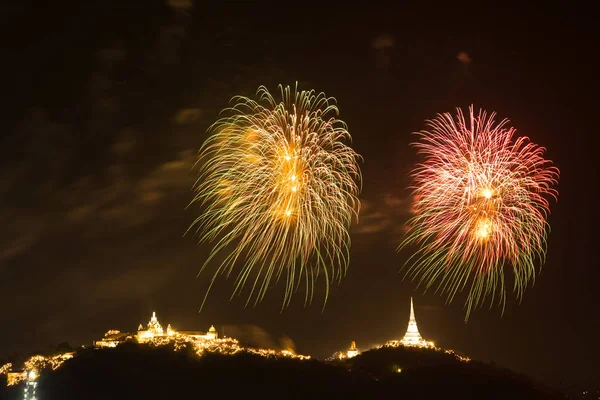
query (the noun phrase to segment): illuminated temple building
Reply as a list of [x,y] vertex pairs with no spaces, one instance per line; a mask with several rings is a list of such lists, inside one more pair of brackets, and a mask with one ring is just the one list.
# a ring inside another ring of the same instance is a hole
[[394,340],[386,342],[386,346],[398,346],[427,347],[435,347],[433,342],[424,340],[421,336],[418,329],[414,311],[413,301],[411,296],[411,300],[410,315],[407,330],[402,340]]
[[157,318],[154,311],[152,316],[145,329],[141,323],[136,333],[122,333],[117,330],[109,330],[105,335],[103,339],[94,342],[94,347],[114,347],[129,340],[134,340],[140,343],[146,343],[158,340],[168,340],[172,338],[185,338],[191,341],[200,340],[212,340],[218,338],[218,333],[212,324],[208,332],[196,331],[177,331],[172,328],[170,323],[165,331]]
[[354,356],[358,355],[359,352],[356,346],[356,345],[355,341],[352,341],[350,349],[347,352],[347,357],[350,358],[354,357]]
[[199,356],[207,352],[228,355],[232,355],[243,351],[265,357],[282,357],[304,359],[309,359],[310,356],[297,355],[292,351],[245,347],[241,346],[238,340],[230,337],[219,337],[218,333],[212,324],[207,332],[197,331],[178,331],[172,328],[170,324],[164,329],[158,320],[154,312],[145,329],[141,323],[136,333],[122,333],[116,330],[108,331],[102,340],[94,342],[94,348],[115,347],[122,343],[129,341],[155,346],[173,345],[174,352],[189,347]]
[[330,357],[327,360],[331,361],[336,360],[342,360],[354,357],[358,355],[359,351],[356,345],[355,341],[352,341],[349,349],[345,351],[339,351],[335,353]]
[[211,325],[207,333],[199,331],[175,331],[169,323],[165,333],[157,318],[154,311],[151,319],[145,331],[140,323],[136,337],[138,342],[143,343],[155,337],[170,337],[176,335],[181,335],[189,337],[193,339],[199,339],[208,340],[217,339],[218,335],[215,328]]
[[111,330],[106,333],[103,339],[94,342],[94,348],[110,348],[129,341],[155,346],[172,345],[175,351],[188,347],[192,348],[199,357],[206,352],[231,355],[242,351],[266,357],[283,357],[303,359],[309,359],[310,356],[297,355],[292,351],[245,347],[241,346],[238,340],[230,337],[220,337],[213,325],[207,332],[197,331],[177,331],[169,324],[165,330],[159,322],[154,312],[145,329],[141,323],[136,333],[122,333],[116,330]]

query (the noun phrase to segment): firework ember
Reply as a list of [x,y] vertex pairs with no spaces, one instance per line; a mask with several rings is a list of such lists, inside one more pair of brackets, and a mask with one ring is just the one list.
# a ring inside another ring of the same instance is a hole
[[348,230],[351,220],[358,217],[360,180],[359,157],[347,143],[350,136],[343,122],[335,118],[338,111],[332,99],[312,91],[294,91],[280,86],[282,101],[276,101],[265,87],[258,88],[258,101],[239,96],[233,99],[234,106],[224,111],[229,114],[210,127],[212,134],[203,145],[199,156],[200,174],[195,186],[195,201],[202,205],[203,211],[193,224],[201,235],[201,241],[216,243],[200,272],[220,253],[224,254],[211,281],[211,286],[217,276],[224,273],[228,276],[239,266],[233,295],[239,294],[246,285],[251,289],[247,299],[255,298],[255,304],[262,300],[271,283],[285,276],[286,290],[282,307],[288,306],[293,292],[304,282],[306,303],[311,301],[317,276],[324,280],[326,302],[330,283],[339,281],[344,275],[348,266],[350,241]]
[[515,137],[515,129],[508,126],[508,121],[494,122],[495,114],[488,115],[482,110],[476,116],[471,106],[467,119],[459,108],[456,118],[447,113],[427,122],[430,129],[417,133],[419,139],[414,145],[425,159],[412,170],[415,215],[409,222],[409,230],[399,249],[410,245],[417,249],[407,263],[407,275],[427,288],[437,283],[437,290],[452,300],[457,292],[468,286],[469,293],[466,303],[466,317],[490,295],[492,305],[495,298],[503,308],[506,300],[505,269],[509,268],[514,273],[514,291],[519,302],[527,285],[534,281],[537,269],[544,263],[548,228],[549,199],[557,200],[558,192],[553,188],[558,182],[559,170],[543,157],[545,149],[529,141],[528,137]]

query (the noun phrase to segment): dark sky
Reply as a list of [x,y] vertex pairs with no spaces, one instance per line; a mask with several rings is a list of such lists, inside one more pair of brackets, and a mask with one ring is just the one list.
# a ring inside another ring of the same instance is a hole
[[[418,323],[423,337],[483,361],[491,361],[556,385],[598,374],[600,326],[597,309],[597,287],[600,276],[596,248],[598,220],[596,158],[597,68],[593,63],[597,50],[590,10],[520,7],[496,9],[455,4],[447,8],[378,5],[375,1],[358,6],[312,5],[305,3],[215,8],[199,1],[187,20],[161,1],[143,5],[65,5],[41,8],[27,2],[2,6],[3,82],[0,193],[0,327],[0,358],[52,347],[64,340],[74,344],[90,343],[109,329],[134,330],[156,310],[161,321],[182,329],[206,329],[211,324],[231,335],[260,336],[276,345],[284,335],[294,340],[298,352],[323,358],[355,341],[362,350],[405,334],[410,296],[414,296]],[[244,308],[245,298],[228,299],[234,282],[220,279],[201,313],[197,313],[210,275],[195,277],[209,249],[185,233],[199,209],[187,206],[196,174],[191,169],[207,129],[234,94],[252,95],[261,83],[275,91],[277,83],[294,84],[314,89],[335,97],[356,149],[364,157],[361,222],[352,226],[351,264],[346,278],[332,292],[323,313],[321,296],[305,309],[301,292],[281,314],[282,285],[274,288],[257,308]],[[548,149],[546,154],[561,170],[559,202],[552,204],[547,263],[520,305],[510,296],[503,316],[498,308],[476,310],[465,325],[462,296],[448,306],[442,297],[418,289],[398,272],[408,254],[395,252],[410,210],[407,173],[417,158],[410,146],[412,132],[424,128],[424,120],[472,103],[510,119],[519,132]],[[469,53],[470,64],[456,59],[459,52]]]

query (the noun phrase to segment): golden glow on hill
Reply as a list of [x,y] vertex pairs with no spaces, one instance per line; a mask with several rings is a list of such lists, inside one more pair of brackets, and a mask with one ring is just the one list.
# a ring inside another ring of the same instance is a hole
[[[413,301],[411,297],[411,303],[409,319],[407,330],[402,339],[398,340],[389,340],[383,345],[375,346],[374,349],[380,349],[383,347],[411,347],[424,348],[446,353],[454,356],[459,360],[465,362],[471,361],[469,357],[462,356],[453,351],[453,350],[436,347],[434,341],[428,341],[422,338],[419,332],[414,311]],[[354,341],[353,341],[350,348],[345,351],[339,351],[335,353],[327,359],[328,361],[345,360],[353,357],[359,354],[359,352]],[[402,368],[398,367],[399,371],[400,372]]]
[[287,357],[303,359],[309,359],[310,356],[297,355],[290,351],[286,350],[279,350],[246,348],[242,347],[237,339],[226,337],[220,338],[214,326],[211,325],[208,332],[194,331],[177,331],[169,324],[165,331],[156,316],[154,312],[145,330],[140,323],[137,333],[122,333],[117,330],[109,330],[102,339],[93,343],[96,348],[116,347],[120,344],[130,341],[147,344],[153,346],[161,346],[173,344],[176,351],[181,349],[190,344],[199,357],[206,352],[211,352],[231,355],[242,351],[267,357]]
[[[190,345],[198,356],[202,356],[206,352],[231,355],[241,352],[245,352],[265,357],[310,359],[310,356],[298,355],[288,350],[281,350],[246,348],[240,345],[238,340],[227,337],[219,338],[215,327],[211,326],[207,332],[193,331],[177,331],[168,325],[165,332],[157,318],[154,312],[145,330],[141,324],[136,333],[124,333],[118,330],[108,330],[102,339],[94,342],[93,348],[114,348],[121,344],[128,342],[141,343],[156,347],[173,344],[175,351],[179,351]],[[11,362],[0,367],[0,374],[6,374],[8,386],[19,384],[33,376],[34,381],[43,370],[54,370],[60,367],[65,361],[74,357],[76,353],[70,352],[48,357],[36,355],[28,359],[21,370],[13,371]]]
[[74,357],[74,352],[68,352],[49,357],[45,357],[40,355],[35,355],[31,357],[26,361],[25,361],[23,370],[13,372],[11,363],[6,364],[0,368],[0,375],[4,373],[7,374],[7,386],[15,385],[29,378],[35,380],[39,374],[38,372],[47,369],[55,370],[61,366],[65,361]]

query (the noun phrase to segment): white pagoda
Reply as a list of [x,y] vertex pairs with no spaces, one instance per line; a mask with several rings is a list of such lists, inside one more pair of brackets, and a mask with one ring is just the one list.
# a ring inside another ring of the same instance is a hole
[[422,338],[419,332],[414,312],[413,300],[411,296],[411,300],[410,315],[407,330],[402,340],[398,341],[398,340],[387,341],[386,345],[395,347],[400,345],[404,346],[417,347],[435,347],[434,343],[426,340]]
[[351,344],[350,348],[346,351],[347,358],[351,358],[354,357],[359,354],[358,347],[357,349],[355,341],[352,341]]

